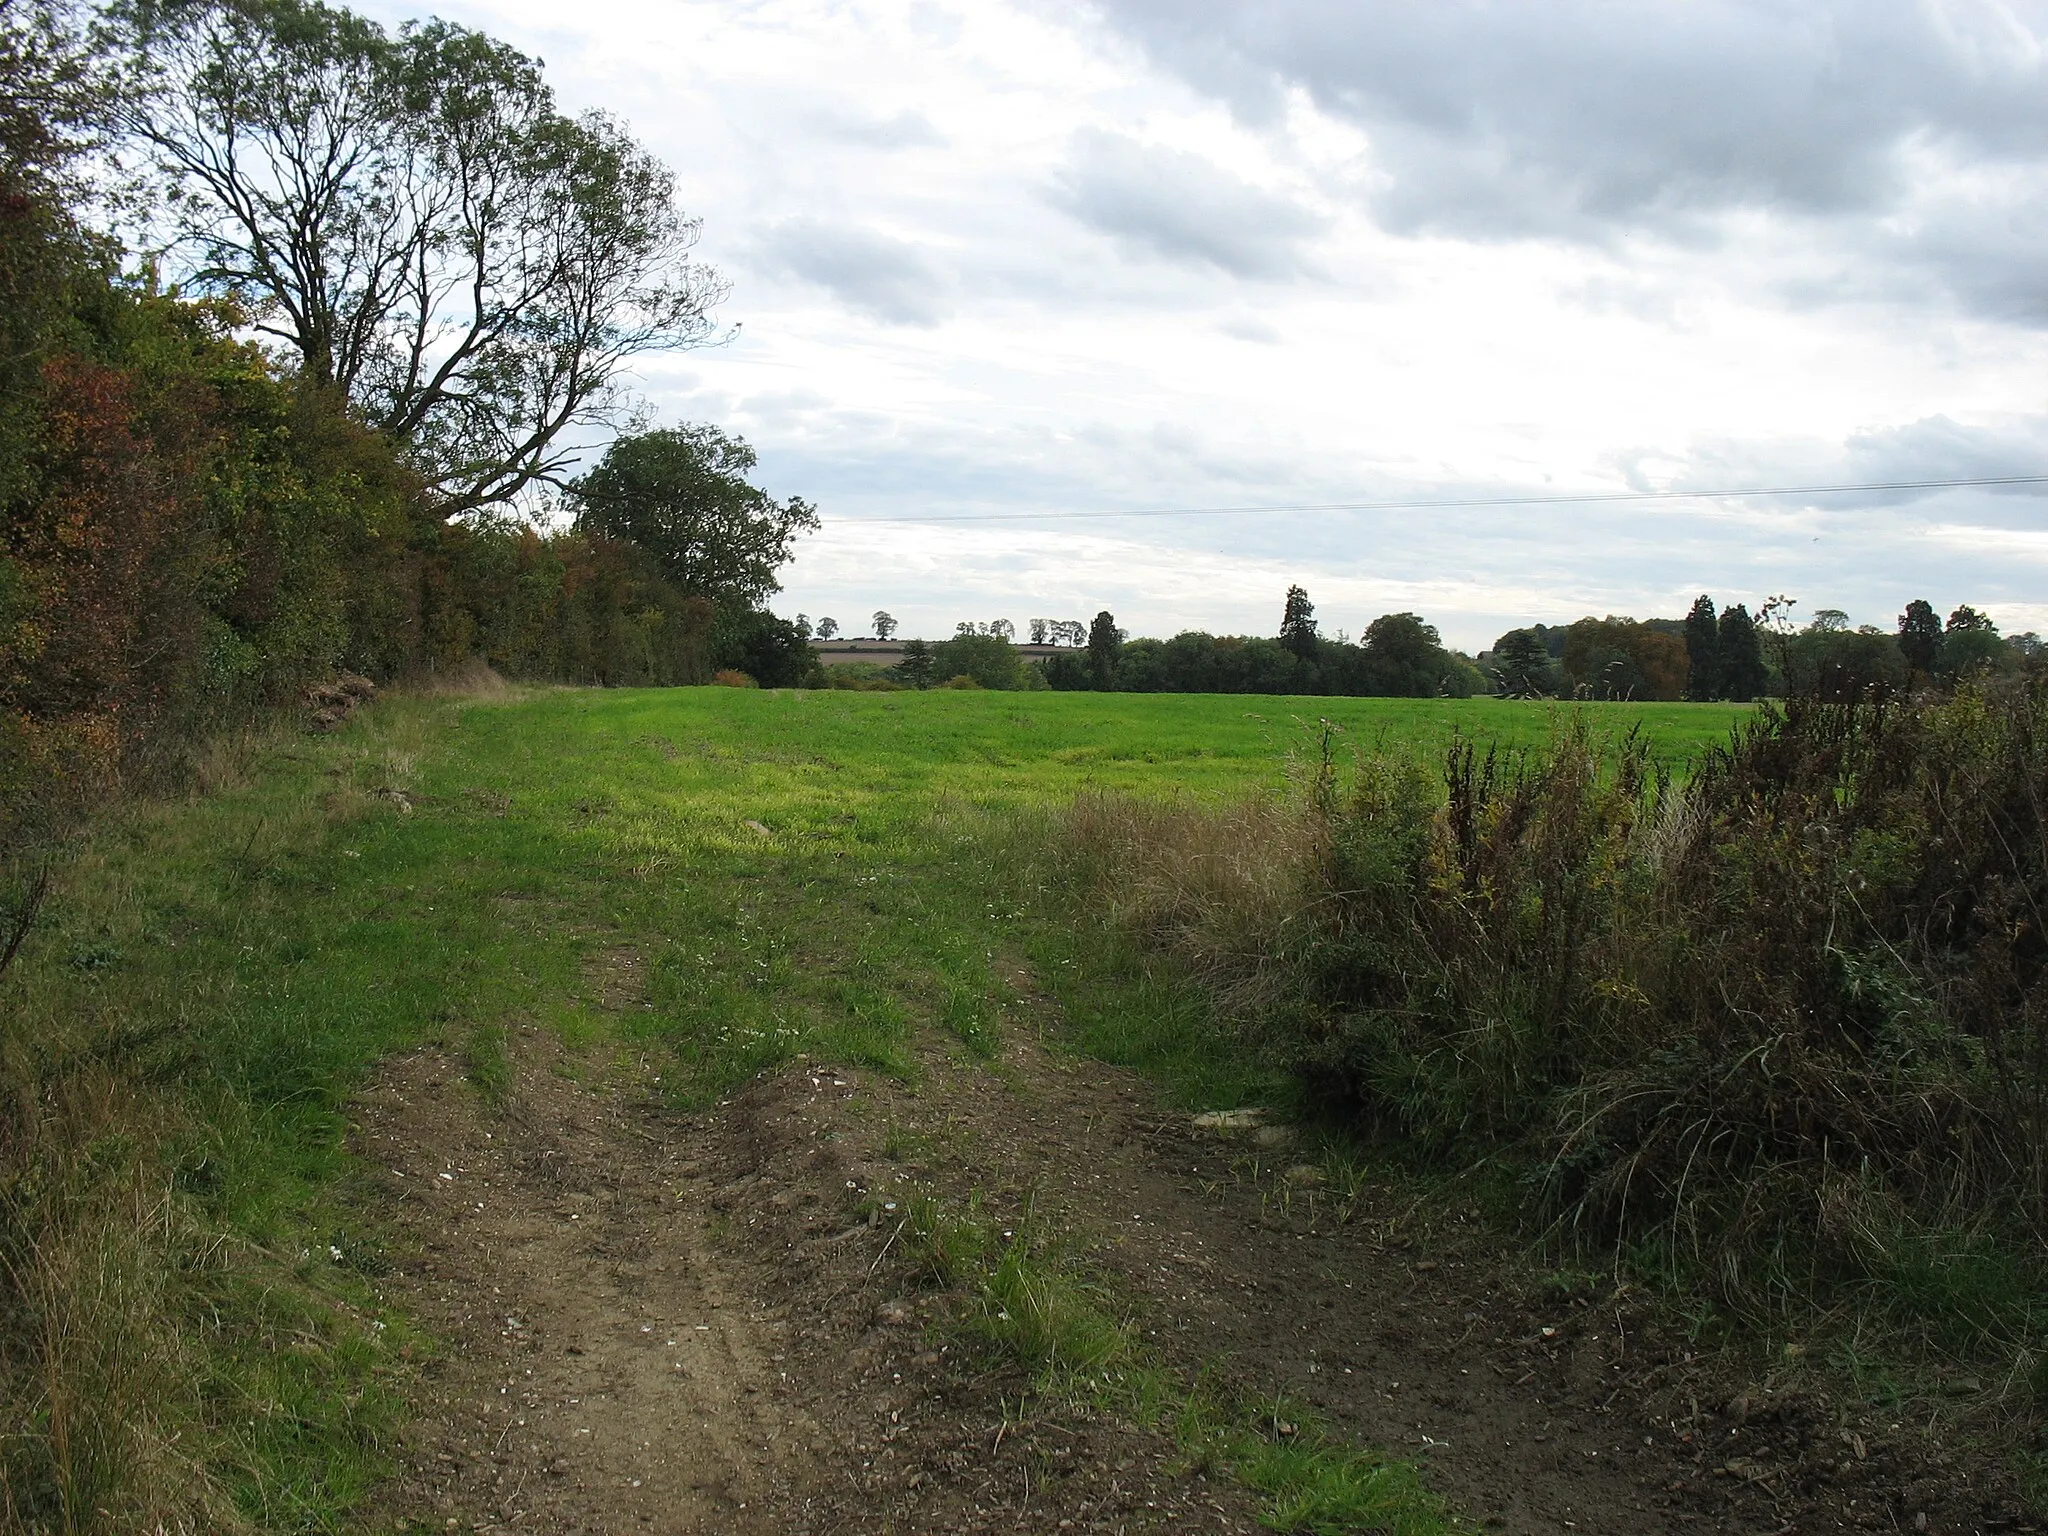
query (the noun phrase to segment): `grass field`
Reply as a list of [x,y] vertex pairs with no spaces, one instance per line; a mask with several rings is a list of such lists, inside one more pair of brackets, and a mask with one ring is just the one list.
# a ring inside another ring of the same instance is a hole
[[[241,1508],[272,1529],[336,1529],[373,1474],[396,1403],[381,1382],[402,1317],[375,1332],[346,1204],[345,1104],[381,1054],[428,1040],[461,1052],[481,1093],[503,1088],[502,1039],[514,1024],[547,1025],[573,1045],[628,1043],[646,1055],[664,1092],[695,1105],[797,1052],[912,1075],[915,1039],[937,1035],[970,1057],[992,1048],[1009,1002],[1002,964],[1026,956],[1061,997],[1082,1048],[1153,1068],[1181,1102],[1235,1103],[1266,1085],[1257,1065],[1187,1046],[1199,1025],[1192,997],[1097,972],[1091,931],[1048,908],[1004,837],[1002,812],[1060,806],[1085,789],[1221,797],[1277,791],[1320,752],[1324,719],[1338,725],[1337,752],[1468,736],[1517,746],[1548,732],[1555,710],[1510,703],[1104,695],[766,693],[704,688],[386,700],[334,738],[269,737],[214,764],[209,795],[122,811],[59,872],[44,921],[7,983],[38,1072],[104,1060],[140,1063],[140,1080],[172,1085],[160,1142],[109,1122],[103,1163],[171,1168],[186,1211],[172,1263],[200,1274],[212,1321],[196,1333],[201,1359],[141,1358],[189,1299],[140,1283],[109,1297],[133,1358],[63,1386],[75,1418],[152,1423],[157,1447],[182,1434],[211,1440],[213,1469]],[[1660,759],[1680,767],[1743,713],[1719,706],[1595,706],[1596,730],[1642,725]],[[645,1006],[623,1021],[602,1006],[607,967],[628,953],[645,974]],[[112,1487],[124,1474],[118,1426],[94,1474]],[[254,1257],[239,1265],[191,1264],[223,1243]],[[327,1348],[279,1347],[312,1335]]]

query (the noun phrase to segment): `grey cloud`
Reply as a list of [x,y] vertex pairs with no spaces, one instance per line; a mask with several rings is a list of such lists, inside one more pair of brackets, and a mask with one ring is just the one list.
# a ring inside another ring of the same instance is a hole
[[1261,345],[1278,345],[1284,340],[1282,333],[1271,323],[1253,314],[1236,314],[1221,320],[1216,327],[1218,331],[1235,339]]
[[947,143],[945,136],[921,112],[905,110],[885,118],[863,117],[829,118],[822,124],[827,133],[841,140],[873,148],[892,149],[941,147]]
[[1929,481],[2048,474],[2048,415],[2024,415],[1973,424],[1935,415],[1895,426],[1863,430],[1837,442],[1814,439],[1703,439],[1679,453],[1625,453],[1612,456],[1608,462],[1634,490],[1717,490],[1747,487],[1850,485],[1893,487],[1860,491],[1754,498],[1753,510],[1791,513],[1808,506],[1826,513],[1898,510],[1961,495],[1983,504],[2048,498],[2048,485],[1958,488],[1927,487]]
[[1287,198],[1251,184],[1198,155],[1142,143],[1122,135],[1090,129],[1076,135],[1070,155],[1051,192],[1054,202],[1081,222],[1139,251],[1184,265],[1213,268],[1244,278],[1281,278],[1304,271],[1301,243],[1321,230],[1324,220]]
[[1894,205],[1914,174],[1910,151],[1969,162],[2048,163],[2048,33],[2038,4],[2019,11],[1982,0],[1937,7],[1894,0],[1708,0],[1686,5],[1575,0],[1452,0],[1421,6],[1406,0],[1215,0],[1099,0],[1105,15],[1192,83],[1229,99],[1244,117],[1272,118],[1283,88],[1304,88],[1323,109],[1361,125],[1390,183],[1375,202],[1388,228],[1494,238],[1545,235],[1598,240],[1632,227],[1705,240],[1713,217],[1734,208],[1769,207],[1828,218],[1879,213]]
[[852,308],[889,323],[924,326],[938,324],[948,313],[946,281],[913,245],[875,231],[799,218],[782,223],[770,229],[760,249],[764,264],[824,288]]

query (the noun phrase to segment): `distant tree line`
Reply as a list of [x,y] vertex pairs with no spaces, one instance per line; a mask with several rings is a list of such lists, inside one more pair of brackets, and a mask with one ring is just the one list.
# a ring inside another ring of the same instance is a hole
[[[103,7],[88,38],[75,11],[30,0],[0,0],[0,847],[177,755],[179,743],[343,668],[385,677],[439,672],[478,657],[513,675],[598,683],[696,683],[729,666],[770,682],[797,682],[814,664],[802,634],[762,608],[813,509],[756,489],[749,446],[711,426],[647,430],[618,383],[633,355],[705,341],[722,284],[689,256],[696,226],[676,212],[670,174],[607,117],[560,113],[534,62],[468,29],[433,21],[394,32],[315,0],[210,0]],[[110,188],[149,216],[129,244],[87,222]],[[598,430],[615,434],[610,450],[579,477],[571,450]],[[543,493],[567,516],[536,527],[519,511]]]
[[1276,636],[1223,636],[1189,630],[1166,640],[1128,637],[1106,610],[1088,626],[1063,626],[1061,653],[1029,657],[1014,645],[1009,622],[961,623],[947,642],[908,641],[898,666],[835,667],[813,680],[840,687],[940,687],[1421,697],[1500,696],[1591,700],[1744,701],[1792,692],[1841,701],[2011,670],[2042,647],[2031,632],[2005,638],[1977,608],[1959,605],[1944,622],[1924,599],[1909,603],[1894,633],[1869,625],[1852,628],[1842,610],[1822,608],[1804,626],[1793,623],[1791,599],[1771,597],[1753,615],[1741,601],[1721,607],[1703,594],[1683,619],[1585,618],[1568,625],[1531,625],[1509,631],[1475,660],[1444,646],[1436,628],[1414,613],[1386,614],[1370,623],[1358,642],[1322,634],[1307,592],[1297,585],[1287,591]]
[[1841,609],[1820,608],[1804,626],[1793,623],[1789,598],[1770,597],[1754,615],[1739,601],[1721,608],[1703,593],[1683,619],[1586,618],[1565,626],[1533,625],[1509,631],[1478,658],[1494,691],[1507,696],[1658,700],[1748,700],[1793,692],[1843,701],[1928,685],[1947,685],[1975,674],[2007,672],[2042,647],[2032,632],[2004,638],[1990,619],[1968,604],[1955,608],[1944,623],[1930,602],[1915,599],[1898,618],[1895,632],[1868,625],[1853,627]]
[[1062,648],[1057,654],[1028,658],[1013,644],[1014,628],[1001,619],[987,624],[962,623],[952,638],[942,643],[907,641],[901,662],[894,667],[831,667],[826,682],[840,687],[953,686],[982,688],[1433,697],[1465,697],[1485,689],[1486,679],[1471,660],[1445,648],[1436,629],[1414,613],[1388,614],[1372,622],[1359,642],[1321,635],[1307,592],[1296,586],[1287,595],[1277,636],[1218,636],[1191,630],[1167,640],[1128,637],[1106,610],[1085,627],[1076,622],[1032,621],[1032,634]]

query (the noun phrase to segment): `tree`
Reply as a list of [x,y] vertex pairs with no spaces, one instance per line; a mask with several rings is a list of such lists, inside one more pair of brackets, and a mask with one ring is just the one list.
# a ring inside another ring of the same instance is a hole
[[812,636],[813,630],[812,623],[807,614],[799,612],[792,622],[796,630],[808,640]]
[[1029,620],[1028,631],[1031,643],[1035,645],[1042,645],[1047,643],[1049,621],[1043,618],[1033,618]]
[[989,623],[986,627],[984,633],[1007,640],[1014,640],[1015,626],[1013,622],[1005,618],[1000,618]]
[[1879,630],[1851,631],[1845,626],[1825,628],[1815,623],[1790,641],[1785,682],[1788,693],[1812,694],[1838,703],[1888,695],[1907,682],[1907,666],[1896,638]]
[[1816,610],[1808,626],[1808,633],[1821,634],[1846,632],[1850,629],[1848,613],[1837,608],[1822,608]]
[[1722,683],[1718,641],[1718,618],[1715,604],[1709,595],[1702,594],[1693,602],[1685,621],[1684,637],[1687,653],[1686,697],[1695,701],[1708,701],[1721,697]]
[[1107,690],[1113,687],[1119,655],[1125,638],[1124,632],[1117,627],[1113,615],[1105,609],[1096,615],[1088,631],[1087,645],[1091,682],[1097,690]]
[[818,664],[806,638],[797,631],[796,626],[767,612],[752,608],[720,607],[712,634],[712,651],[716,666],[744,671],[765,688],[800,686]]
[[981,688],[1007,690],[1019,687],[1023,680],[1020,659],[1007,637],[965,629],[949,641],[934,648],[933,661],[937,674],[945,678],[968,676]]
[[616,439],[596,467],[568,487],[579,530],[636,543],[656,558],[671,581],[686,592],[740,607],[754,607],[780,586],[775,573],[790,557],[795,536],[819,526],[815,510],[798,497],[779,503],[744,478],[757,464],[753,450],[742,440],[705,425],[657,430]]
[[1798,605],[1798,600],[1783,594],[1775,594],[1764,600],[1753,620],[1760,644],[1769,646],[1769,660],[1782,680],[1790,671],[1789,645],[1795,631],[1790,611]]
[[1768,676],[1757,629],[1744,604],[1736,603],[1723,610],[1719,619],[1717,643],[1723,697],[1740,702],[1751,701],[1763,691]]
[[817,626],[817,637],[823,641],[830,641],[839,634],[839,626],[836,620],[828,616],[820,619]]
[[1949,617],[1937,654],[1937,672],[1945,678],[1956,679],[1981,671],[2005,671],[2011,668],[2014,658],[2012,650],[2000,636],[1994,621],[1968,605],[1960,605]]
[[905,682],[916,689],[927,689],[931,686],[935,669],[935,663],[931,647],[923,639],[913,639],[905,641],[897,670]]
[[1317,624],[1313,616],[1313,607],[1304,588],[1293,584],[1287,591],[1279,637],[1280,643],[1302,661],[1313,660],[1318,646]]
[[887,612],[878,610],[873,615],[871,621],[875,637],[879,640],[887,641],[895,634],[899,626],[897,620]]
[[1077,620],[1056,620],[1049,623],[1048,632],[1052,643],[1079,649],[1087,643],[1088,628]]
[[1513,697],[1532,697],[1546,695],[1555,690],[1555,679],[1549,654],[1541,638],[1527,628],[1512,630],[1498,640],[1493,649],[1495,679],[1501,693]]
[[257,332],[289,349],[306,383],[343,394],[367,423],[405,444],[455,513],[510,501],[535,485],[561,485],[588,432],[623,420],[622,368],[639,353],[701,345],[715,334],[710,312],[727,290],[714,271],[689,259],[699,227],[675,208],[672,174],[604,114],[561,115],[535,61],[479,33],[444,22],[408,23],[395,32],[320,0],[117,0],[107,19],[130,79],[119,122],[161,179],[159,243],[168,246],[188,288],[238,300]]
[[1912,672],[1931,675],[1935,671],[1942,632],[1939,618],[1932,605],[1923,599],[1911,600],[1899,619],[1898,644]]

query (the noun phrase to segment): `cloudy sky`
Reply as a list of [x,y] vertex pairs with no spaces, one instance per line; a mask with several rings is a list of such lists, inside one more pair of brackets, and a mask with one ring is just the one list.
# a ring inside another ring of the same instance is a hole
[[931,636],[966,618],[1088,617],[1105,606],[1133,633],[1275,630],[1286,585],[1305,584],[1328,632],[1409,608],[1472,649],[1514,624],[1594,613],[1680,614],[1698,591],[1753,604],[1774,592],[1889,626],[1908,598],[1979,603],[2011,629],[2048,629],[2048,487],[1854,493],[1684,502],[1415,506],[1655,490],[1851,484],[2048,473],[2048,4],[1829,0],[1103,0],[1093,7],[1049,0],[464,0],[438,9],[542,57],[566,107],[613,111],[674,167],[708,259],[732,281],[726,345],[646,363],[640,381],[662,419],[715,421],[756,444],[770,489],[815,500],[826,520],[787,573],[779,611],[835,615],[854,633],[879,606]]

